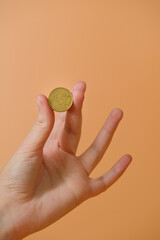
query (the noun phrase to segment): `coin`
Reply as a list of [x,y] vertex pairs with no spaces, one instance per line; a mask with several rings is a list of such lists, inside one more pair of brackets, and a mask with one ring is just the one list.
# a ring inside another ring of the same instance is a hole
[[73,101],[73,97],[71,92],[67,89],[62,87],[57,87],[59,88],[56,88],[49,94],[48,101],[49,104],[52,109],[58,112],[63,112],[68,110],[72,105]]

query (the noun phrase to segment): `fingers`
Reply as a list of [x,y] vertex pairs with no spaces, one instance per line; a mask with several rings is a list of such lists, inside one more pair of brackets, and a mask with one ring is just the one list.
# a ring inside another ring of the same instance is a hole
[[89,148],[80,156],[80,160],[82,163],[82,164],[88,173],[89,175],[91,172],[99,162],[104,154],[110,143],[114,133],[119,123],[123,116],[123,113],[121,109],[117,108],[116,108],[112,110],[112,111],[105,122],[97,136]]
[[75,84],[71,91],[73,95],[73,104],[71,108],[66,112],[64,127],[62,131],[61,137],[59,140],[59,144],[62,149],[72,154],[75,154],[77,149],[80,138],[81,132],[82,117],[82,113],[81,111],[84,98],[84,94],[86,87],[86,86],[85,82],[77,82],[79,83]]
[[96,196],[97,195],[109,188],[113,183],[117,181],[124,172],[131,162],[132,160],[132,158],[128,153],[121,158],[119,160],[110,170],[101,176],[95,179],[91,179],[90,182],[90,186],[91,192],[90,197]]
[[27,151],[35,152],[42,149],[52,129],[54,122],[54,113],[52,109],[50,107],[48,103],[48,99],[43,95],[41,94],[37,96],[38,112],[38,116],[36,121],[34,125],[31,130],[27,136],[24,140],[19,149],[23,151],[24,149]]

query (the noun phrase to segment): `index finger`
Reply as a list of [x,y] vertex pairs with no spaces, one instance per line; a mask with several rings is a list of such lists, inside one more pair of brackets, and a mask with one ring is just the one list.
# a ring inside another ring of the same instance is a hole
[[66,112],[64,127],[62,131],[61,138],[60,136],[59,143],[60,147],[65,151],[70,152],[68,153],[75,154],[77,149],[77,148],[80,138],[81,133],[82,117],[82,112],[81,112],[83,100],[84,100],[84,93],[86,89],[86,85],[85,82],[81,82],[83,81],[76,83],[73,87],[71,91],[73,95],[73,104],[70,109]]

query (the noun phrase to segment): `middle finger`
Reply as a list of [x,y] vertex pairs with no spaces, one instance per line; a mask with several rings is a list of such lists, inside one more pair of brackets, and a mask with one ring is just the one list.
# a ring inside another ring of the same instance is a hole
[[117,108],[116,108],[112,110],[112,111],[105,122],[94,141],[93,142],[85,152],[79,156],[80,160],[82,163],[88,174],[92,173],[91,172],[99,162],[103,156],[111,141],[114,133],[119,123],[123,116],[123,113],[121,109]]

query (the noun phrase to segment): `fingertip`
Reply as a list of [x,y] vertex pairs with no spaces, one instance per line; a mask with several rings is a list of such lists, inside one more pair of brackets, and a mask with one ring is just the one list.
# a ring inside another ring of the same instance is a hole
[[80,81],[76,83],[73,87],[71,91],[73,96],[73,102],[72,106],[69,110],[69,112],[72,112],[76,110],[76,111],[78,110],[79,111],[82,107],[82,106],[84,99],[84,94],[86,87],[86,86],[85,82],[81,81]]
[[132,157],[130,154],[127,154],[125,155],[129,163],[131,162],[133,158]]
[[82,81],[78,82],[81,84],[81,87],[85,93],[86,87],[86,82]]
[[128,166],[132,161],[132,156],[129,154],[125,154],[125,155],[121,157],[118,166],[120,164],[123,168],[127,168]]
[[122,110],[121,109],[117,107],[118,108],[114,108],[111,113],[112,116],[116,116],[114,115],[118,116],[117,115],[121,118],[122,118],[124,114]]
[[36,99],[38,106],[40,112],[44,114],[44,113],[46,114],[50,113],[51,115],[51,112],[53,116],[54,111],[50,106],[48,100],[48,99],[45,95],[41,94],[38,94]]
[[79,92],[79,90],[85,92],[86,88],[86,83],[83,81],[78,81],[72,88],[71,92],[76,91],[78,90]]
[[43,103],[43,100],[45,96],[42,94],[38,94],[36,98],[37,103]]

